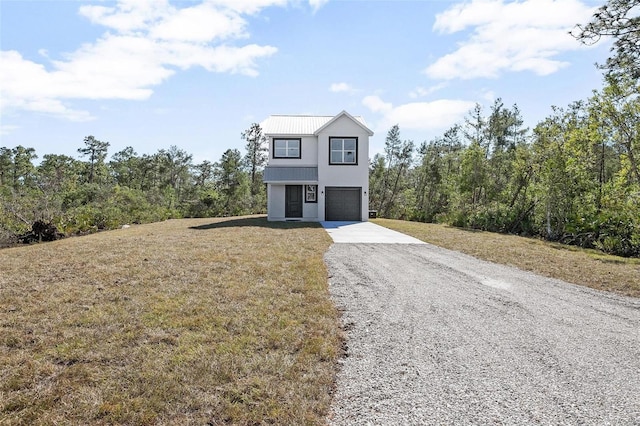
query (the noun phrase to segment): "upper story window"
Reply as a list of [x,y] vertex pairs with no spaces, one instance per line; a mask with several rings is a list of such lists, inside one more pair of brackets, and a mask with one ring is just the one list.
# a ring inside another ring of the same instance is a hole
[[301,139],[295,139],[273,138],[273,158],[301,158]]
[[330,152],[329,163],[333,165],[357,165],[357,138],[351,137],[352,138],[334,137],[329,138]]

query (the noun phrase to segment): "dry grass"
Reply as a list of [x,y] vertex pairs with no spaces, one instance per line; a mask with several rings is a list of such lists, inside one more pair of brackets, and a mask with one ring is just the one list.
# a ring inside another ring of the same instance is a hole
[[321,424],[328,410],[341,343],[338,314],[328,296],[326,272],[322,257],[332,241],[319,225],[268,223],[261,216],[229,219],[174,220],[38,245],[0,250],[0,424]]
[[598,289],[634,297],[640,297],[640,259],[631,259],[607,255],[594,250],[586,250],[540,240],[509,235],[461,229],[442,225],[383,219],[375,219],[375,223],[407,234],[429,243],[468,254],[478,258],[512,266],[539,274]]

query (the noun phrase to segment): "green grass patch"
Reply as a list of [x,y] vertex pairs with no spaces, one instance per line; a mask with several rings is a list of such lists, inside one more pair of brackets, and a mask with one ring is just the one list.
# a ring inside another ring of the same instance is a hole
[[268,223],[263,216],[226,219],[197,219],[173,220],[37,245],[0,250],[0,424],[324,424],[331,397],[342,340],[338,313],[329,298],[323,255],[332,240],[318,224]]

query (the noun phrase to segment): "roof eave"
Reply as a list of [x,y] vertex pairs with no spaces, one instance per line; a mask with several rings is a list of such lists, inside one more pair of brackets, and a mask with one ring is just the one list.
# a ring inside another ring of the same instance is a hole
[[270,137],[310,137],[317,136],[313,134],[295,133],[264,133],[265,136]]
[[317,180],[263,180],[264,183],[272,184],[287,185],[303,185],[301,184],[314,185],[319,183],[319,181]]
[[314,132],[314,136],[316,136],[326,128],[339,119],[340,117],[345,116],[351,120],[355,123],[365,131],[366,131],[369,136],[373,136],[374,132],[364,125],[350,114],[344,110],[338,114]]

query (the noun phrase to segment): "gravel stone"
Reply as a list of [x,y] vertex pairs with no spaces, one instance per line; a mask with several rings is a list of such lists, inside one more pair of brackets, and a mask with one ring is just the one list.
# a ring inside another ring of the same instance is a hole
[[507,425],[537,424],[600,425],[640,425],[640,300],[598,291],[484,261],[427,244],[334,244],[324,256],[329,269],[330,295],[343,313],[342,319],[347,335],[347,351],[337,378],[337,388],[328,421],[332,425],[488,424]]

